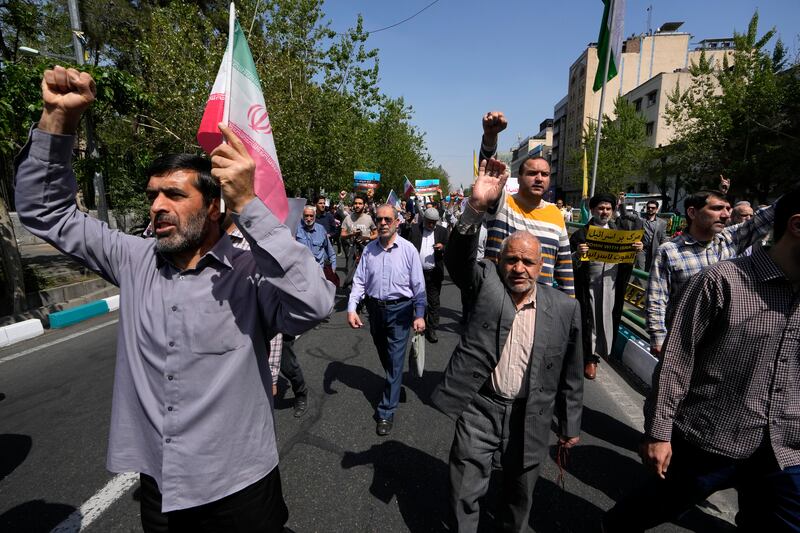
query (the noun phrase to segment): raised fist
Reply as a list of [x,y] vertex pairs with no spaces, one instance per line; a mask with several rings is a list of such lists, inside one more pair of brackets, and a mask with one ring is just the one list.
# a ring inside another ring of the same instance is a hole
[[55,67],[44,72],[42,83],[42,89],[44,108],[38,127],[52,133],[71,134],[76,131],[82,114],[95,99],[96,90],[95,83],[90,74],[73,69],[66,69],[60,66]]
[[503,113],[499,111],[492,111],[483,116],[482,123],[485,140],[487,142],[494,140],[495,142],[499,133],[506,129],[508,123]]

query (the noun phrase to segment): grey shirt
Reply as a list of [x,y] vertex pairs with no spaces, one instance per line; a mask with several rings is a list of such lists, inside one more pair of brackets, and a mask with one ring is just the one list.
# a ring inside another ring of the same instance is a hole
[[333,304],[334,287],[325,278],[309,250],[291,237],[290,232],[258,199],[251,201],[234,220],[251,246],[252,253],[234,248],[227,234],[192,269],[180,271],[155,251],[155,241],[111,230],[103,223],[78,211],[74,202],[76,183],[71,167],[72,136],[51,135],[35,128],[17,160],[16,203],[21,221],[31,231],[120,287],[120,317],[107,466],[113,472],[143,472],[155,478],[163,495],[162,511],[167,512],[212,502],[248,486],[272,471],[278,463],[271,401],[271,381],[267,361],[268,340],[279,332],[298,336],[327,316]]

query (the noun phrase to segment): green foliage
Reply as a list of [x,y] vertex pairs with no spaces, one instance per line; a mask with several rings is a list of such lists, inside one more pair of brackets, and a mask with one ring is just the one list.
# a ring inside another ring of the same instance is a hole
[[[422,134],[410,124],[412,109],[405,102],[382,94],[378,84],[378,50],[370,48],[361,17],[343,34],[332,32],[320,0],[244,0],[237,2],[238,17],[250,45],[262,85],[273,128],[278,155],[288,194],[313,194],[321,188],[331,191],[352,188],[353,170],[372,170],[383,174],[381,194],[402,190],[403,174],[412,179],[435,175]],[[143,170],[155,156],[168,152],[198,152],[195,134],[227,41],[227,0],[80,0],[90,71],[97,81],[98,99],[91,109],[101,157],[97,160],[79,159],[74,166],[79,180],[89,193],[94,170],[104,173],[111,208],[146,213]],[[25,142],[28,129],[41,112],[40,79],[51,58],[17,58],[18,46],[33,46],[59,54],[71,56],[69,25],[65,4],[59,0],[11,0],[0,5],[0,52],[5,60],[0,73],[0,133],[0,150],[7,163]],[[6,164],[4,178],[10,182],[10,164]]]
[[[618,191],[626,190],[645,169],[652,156],[646,142],[646,129],[645,120],[625,98],[618,97],[615,102],[614,110],[616,117],[613,121],[604,114],[600,145],[600,156],[598,162],[597,178],[595,192],[610,192],[614,194]],[[587,165],[590,173],[594,154],[596,135],[596,124],[592,124],[583,134],[583,144],[586,148]],[[583,174],[583,148],[568,155],[568,162],[578,185],[582,184]]]
[[758,38],[758,13],[750,20],[747,33],[734,35],[735,49],[730,60],[726,57],[721,69],[715,69],[703,55],[690,69],[693,85],[685,91],[675,89],[666,110],[667,122],[675,128],[675,141],[684,148],[674,156],[673,164],[684,174],[687,189],[692,190],[716,185],[721,174],[732,180],[731,193],[738,197],[747,197],[762,202],[796,182],[800,155],[796,147],[800,137],[800,111],[798,101],[800,94],[800,82],[797,63],[787,69],[786,49],[781,41],[777,41],[771,53],[765,48],[775,35],[774,28]]

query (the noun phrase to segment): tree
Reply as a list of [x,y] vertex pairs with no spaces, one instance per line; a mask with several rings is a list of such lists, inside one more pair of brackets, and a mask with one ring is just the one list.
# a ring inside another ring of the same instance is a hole
[[[619,97],[615,100],[614,111],[616,118],[612,121],[607,115],[603,115],[603,127],[602,127],[595,192],[614,192],[626,190],[645,169],[650,157],[650,150],[646,143],[646,129],[645,120],[625,98]],[[589,126],[584,133],[582,142],[586,149],[587,164],[591,174],[591,163],[593,159],[596,135],[596,124]],[[568,163],[572,169],[572,175],[578,176],[579,181],[583,179],[583,162],[584,152],[582,148],[569,154]]]
[[[331,30],[320,0],[238,0],[238,19],[248,39],[263,88],[285,185],[289,193],[351,188],[353,170],[373,170],[383,173],[387,188],[402,186],[402,175],[417,176],[432,165],[421,133],[410,124],[412,109],[405,102],[382,95],[378,81],[379,64],[378,51],[369,47],[361,16],[350,29],[338,34]],[[89,193],[93,172],[99,167],[106,178],[110,206],[118,211],[145,211],[143,170],[154,157],[166,152],[200,152],[194,136],[227,41],[227,0],[81,0],[83,27],[88,40],[89,70],[97,77],[98,101],[93,107],[101,158],[95,161],[79,159],[74,166],[78,180]],[[0,6],[0,36],[13,59],[19,43],[52,44],[55,53],[70,54],[69,20],[62,0],[9,0]],[[10,181],[10,160],[26,140],[27,130],[40,111],[39,79],[45,64],[26,58],[20,67],[5,68],[2,80],[14,88],[0,94],[0,131],[7,133],[0,141],[6,166],[4,176]]]
[[720,174],[732,179],[731,195],[752,198],[761,203],[795,183],[800,154],[796,148],[800,137],[800,103],[800,81],[797,63],[787,67],[786,51],[781,41],[777,40],[771,53],[765,48],[775,35],[774,27],[758,38],[758,13],[751,18],[746,34],[734,33],[735,49],[730,60],[726,56],[721,69],[714,69],[703,53],[698,63],[691,66],[692,84],[685,92],[677,88],[670,96],[666,111],[667,122],[675,128],[674,140],[685,148],[676,155],[675,163],[682,171],[688,191],[713,186],[718,182]]

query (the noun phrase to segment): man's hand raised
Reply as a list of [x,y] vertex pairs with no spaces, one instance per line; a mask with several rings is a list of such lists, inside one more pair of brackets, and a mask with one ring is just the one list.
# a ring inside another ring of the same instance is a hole
[[248,153],[242,141],[226,126],[220,123],[219,128],[225,139],[225,143],[219,145],[211,154],[212,169],[211,174],[219,182],[224,200],[233,212],[240,213],[249,201],[255,198],[254,183],[255,163]]
[[488,146],[496,146],[499,133],[506,129],[508,123],[503,113],[499,111],[492,111],[483,116],[482,120],[483,132],[483,142]]
[[42,79],[43,111],[37,127],[41,130],[57,134],[74,134],[77,130],[81,115],[95,99],[96,91],[95,83],[90,74],[72,69],[66,69],[60,65],[45,71]]
[[481,161],[478,175],[473,184],[472,190],[472,194],[469,201],[471,207],[477,211],[482,212],[496,204],[500,198],[506,182],[510,174],[507,166],[503,163],[495,159]]

